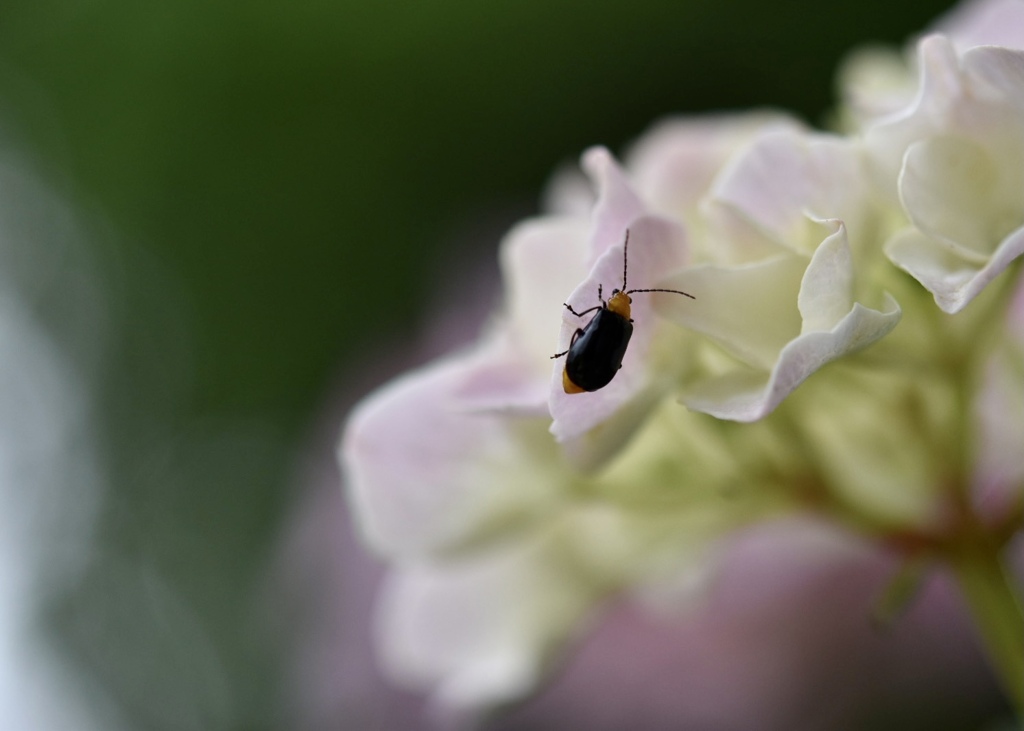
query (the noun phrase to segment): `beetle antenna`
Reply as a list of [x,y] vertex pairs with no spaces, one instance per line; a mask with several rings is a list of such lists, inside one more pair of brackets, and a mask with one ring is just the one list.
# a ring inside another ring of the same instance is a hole
[[623,284],[622,291],[625,292],[627,288],[626,284],[627,278],[628,256],[629,229],[626,229],[625,235],[624,250]]
[[696,299],[694,295],[678,290],[654,288],[656,289],[637,289],[626,292],[627,296],[629,294],[647,292],[661,292],[676,293],[688,297],[692,299]]

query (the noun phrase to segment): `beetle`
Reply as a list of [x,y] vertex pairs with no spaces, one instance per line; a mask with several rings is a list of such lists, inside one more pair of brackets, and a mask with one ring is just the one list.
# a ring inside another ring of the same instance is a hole
[[630,306],[632,301],[629,295],[636,293],[653,292],[666,292],[679,294],[694,299],[693,295],[679,290],[663,289],[641,289],[627,290],[628,247],[629,233],[627,228],[624,245],[623,282],[621,289],[614,289],[607,303],[603,297],[602,284],[598,285],[598,298],[601,304],[580,312],[575,311],[568,303],[562,303],[575,317],[582,317],[591,312],[597,312],[584,327],[575,330],[568,349],[550,357],[554,359],[567,356],[562,378],[564,393],[573,394],[596,391],[609,384],[619,370],[633,331]]

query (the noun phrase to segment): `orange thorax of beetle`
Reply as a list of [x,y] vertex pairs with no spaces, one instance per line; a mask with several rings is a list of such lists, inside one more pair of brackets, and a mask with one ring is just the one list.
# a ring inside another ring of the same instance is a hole
[[607,304],[607,309],[621,316],[627,320],[631,320],[631,298],[624,292],[618,291],[613,293]]

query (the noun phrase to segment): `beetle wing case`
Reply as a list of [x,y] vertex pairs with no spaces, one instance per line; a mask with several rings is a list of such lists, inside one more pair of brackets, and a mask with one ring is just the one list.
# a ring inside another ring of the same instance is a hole
[[[569,349],[565,369],[565,375],[571,383],[584,391],[595,391],[604,387],[613,379],[620,367],[633,331],[633,325],[628,319],[606,308],[601,308],[595,315]],[[567,393],[574,392],[565,387]]]

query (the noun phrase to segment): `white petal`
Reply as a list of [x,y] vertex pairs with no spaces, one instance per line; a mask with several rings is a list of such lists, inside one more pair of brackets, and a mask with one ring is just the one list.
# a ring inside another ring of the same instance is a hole
[[964,84],[960,64],[955,48],[948,38],[940,35],[932,35],[924,38],[918,43],[918,60],[921,71],[921,90],[916,101],[916,106],[906,111],[903,118],[908,119],[916,117],[920,124],[940,124],[944,122],[949,111],[950,100],[963,96]]
[[737,157],[718,179],[712,192],[713,197],[730,203],[771,234],[777,242],[794,250],[810,253],[822,239],[809,224],[809,218],[840,218],[850,222],[859,220],[866,196],[859,154],[853,143],[843,139],[826,135],[781,131],[764,135]]
[[448,719],[470,716],[490,706],[522,697],[538,683],[551,655],[582,628],[581,623],[593,606],[597,593],[559,556],[551,542],[535,537],[453,563],[403,566],[390,575],[380,599],[377,630],[383,668],[395,680],[411,687],[430,691],[433,708]]
[[683,301],[671,295],[656,297],[656,306],[662,315],[682,326],[708,336],[728,351],[750,365],[767,370],[775,363],[781,348],[800,333],[800,318],[796,303],[801,279],[808,263],[804,257],[792,254],[782,254],[759,262],[735,267],[700,266],[692,267],[664,281],[664,287],[682,290],[693,294],[696,299]]
[[891,116],[882,119],[868,129],[865,135],[865,142],[877,167],[877,180],[883,193],[894,201],[898,200],[896,184],[906,149],[914,142],[928,137],[945,128],[953,101],[963,96],[964,83],[958,57],[951,43],[944,36],[925,37],[918,43],[918,60],[921,71],[920,89],[913,103]]
[[802,319],[801,334],[819,331],[829,331],[849,312],[852,305],[853,272],[852,259],[844,225],[837,220],[826,223],[834,230],[817,248],[803,276],[798,299],[798,306]]
[[[349,495],[367,542],[383,554],[403,556],[454,548],[493,534],[498,528],[512,524],[528,510],[544,510],[544,494],[551,490],[553,477],[541,454],[526,453],[521,439],[513,439],[510,430],[521,424],[486,414],[464,412],[454,394],[473,364],[469,356],[442,361],[394,381],[358,404],[348,422],[340,449]],[[543,420],[533,426],[540,437],[544,436]],[[531,474],[531,470],[546,473],[547,479]]]
[[930,239],[916,230],[907,229],[898,233],[886,244],[885,251],[894,264],[908,272],[932,293],[938,306],[945,312],[953,314],[960,311],[968,304],[1000,273],[1016,258],[1024,254],[1024,229],[1019,229],[1003,240],[983,266],[967,262],[955,254],[945,242]]
[[700,384],[683,398],[683,403],[689,408],[723,419],[745,422],[755,421],[769,414],[798,386],[808,377],[827,363],[867,346],[884,336],[898,323],[901,312],[896,302],[889,296],[886,311],[878,311],[855,304],[850,312],[829,332],[810,332],[799,336],[782,349],[777,363],[768,376],[756,371],[737,372]]
[[963,258],[981,264],[1009,231],[1024,222],[1024,200],[1012,201],[1001,184],[998,167],[985,149],[963,137],[940,136],[919,141],[911,145],[907,151],[899,181],[901,202],[914,225],[927,236],[948,242],[950,248]]
[[792,250],[783,247],[772,233],[727,202],[712,198],[706,198],[699,207],[701,218],[706,228],[704,249],[694,257],[703,263],[731,266],[755,263]]

